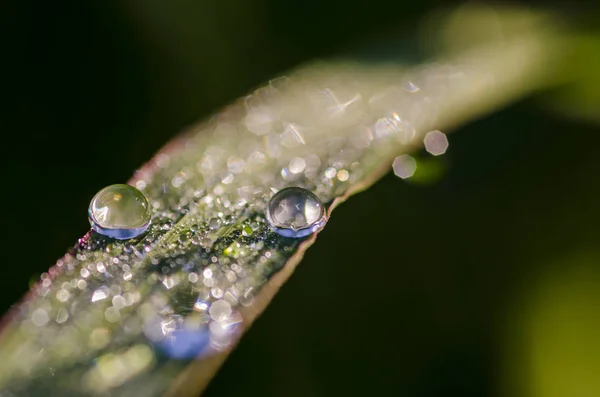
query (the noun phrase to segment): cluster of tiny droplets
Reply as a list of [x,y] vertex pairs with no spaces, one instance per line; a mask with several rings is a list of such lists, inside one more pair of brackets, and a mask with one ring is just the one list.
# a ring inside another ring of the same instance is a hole
[[240,308],[251,306],[262,285],[287,262],[303,239],[282,238],[271,230],[265,219],[266,205],[274,192],[293,185],[313,191],[325,203],[330,203],[404,147],[416,146],[423,141],[415,126],[427,128],[435,122],[440,101],[444,100],[445,91],[463,83],[447,65],[434,75],[429,69],[407,81],[390,84],[390,75],[397,75],[398,70],[371,71],[349,66],[332,76],[317,70],[298,72],[294,78],[276,79],[198,127],[185,138],[156,156],[151,163],[136,174],[132,184],[145,194],[151,204],[152,222],[146,234],[130,240],[116,241],[91,232],[46,274],[14,315],[10,344],[3,344],[0,385],[9,381],[16,391],[36,377],[41,388],[58,371],[65,386],[71,394],[123,390],[130,384],[147,387],[149,395],[161,394],[169,383],[164,381],[192,358],[210,354],[234,343],[244,325]]

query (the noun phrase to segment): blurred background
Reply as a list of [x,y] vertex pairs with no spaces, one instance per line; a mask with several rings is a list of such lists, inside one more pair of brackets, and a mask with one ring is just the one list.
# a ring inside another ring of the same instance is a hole
[[[590,77],[583,89],[541,93],[452,132],[448,152],[439,159],[417,152],[418,170],[413,180],[401,180],[390,173],[374,186],[341,206],[287,284],[243,339],[206,391],[206,396],[322,396],[349,395],[559,397],[600,396],[600,125],[600,80],[598,76],[600,16],[595,2],[566,1],[558,2],[519,2],[554,11],[587,33],[582,55],[574,57],[569,67]],[[34,281],[89,229],[86,213],[90,198],[105,185],[126,182],[133,172],[181,129],[209,115],[257,85],[307,61],[342,57],[413,62],[426,59],[429,43],[417,38],[417,26],[431,11],[464,3],[444,1],[222,0],[22,1],[0,5],[3,75],[0,125],[3,179],[1,217],[3,260],[0,269],[0,313],[16,303]]]

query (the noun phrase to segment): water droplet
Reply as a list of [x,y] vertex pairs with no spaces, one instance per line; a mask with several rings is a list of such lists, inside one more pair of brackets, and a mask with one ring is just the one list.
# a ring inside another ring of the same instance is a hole
[[60,308],[57,313],[55,321],[60,324],[64,323],[68,318],[69,316],[68,312],[63,308]]
[[91,347],[99,349],[105,346],[110,340],[110,331],[105,328],[97,328],[92,331],[89,338],[89,343]]
[[194,272],[193,272],[189,274],[188,277],[189,282],[194,283],[195,283],[199,280],[199,276]]
[[64,289],[60,289],[56,294],[56,298],[61,302],[66,302],[68,299],[70,295],[68,291]]
[[245,123],[248,130],[257,135],[265,135],[270,133],[274,119],[270,109],[265,106],[261,107],[257,107],[249,110],[245,118]]
[[279,191],[270,199],[266,214],[267,219],[274,231],[283,236],[288,237],[303,237],[313,233],[319,230],[324,226],[326,218],[324,206],[315,194],[305,189],[297,187],[290,187]]
[[35,310],[34,310],[32,314],[31,319],[34,324],[35,325],[39,327],[45,326],[48,323],[49,319],[48,313],[43,308],[39,308]]
[[343,182],[347,181],[349,178],[349,172],[346,170],[340,170],[339,172],[338,170],[337,176],[338,180],[339,180]]
[[229,172],[236,174],[243,172],[245,167],[245,162],[242,158],[234,156],[232,156],[227,159],[227,165]]
[[118,239],[128,239],[136,237],[145,232],[149,225],[151,217],[148,200],[139,190],[131,186],[123,184],[117,184],[106,187],[98,192],[91,201],[88,212],[90,223],[92,227],[97,233],[110,237]]
[[102,289],[98,289],[92,294],[91,301],[94,302],[106,299],[107,295],[106,291],[105,291]]
[[249,225],[245,225],[242,229],[242,235],[246,237],[251,235],[253,232],[253,230],[251,226]]
[[135,185],[136,185],[136,188],[140,190],[144,190],[145,189],[147,185],[145,181],[143,180],[138,180]]
[[325,177],[330,178],[334,178],[336,175],[337,171],[335,168],[331,167],[330,167],[326,169],[324,173]]
[[119,311],[116,307],[112,306],[106,309],[104,313],[105,315],[105,319],[109,322],[113,323],[118,321],[120,318],[120,313]]
[[299,173],[303,172],[306,166],[306,163],[304,159],[299,157],[294,157],[290,162],[288,167],[289,171],[295,174],[299,174]]
[[209,313],[212,319],[216,321],[224,321],[232,314],[232,310],[231,306],[227,301],[223,300],[218,300],[211,304],[209,309]]
[[221,220],[217,218],[211,218],[208,223],[209,229],[212,230],[216,230],[220,228],[221,224]]

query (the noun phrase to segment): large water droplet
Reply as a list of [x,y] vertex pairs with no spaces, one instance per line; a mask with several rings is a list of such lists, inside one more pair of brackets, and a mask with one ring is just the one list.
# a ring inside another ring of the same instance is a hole
[[325,225],[326,217],[324,206],[316,195],[305,189],[297,187],[291,187],[278,191],[270,200],[267,208],[266,217],[274,231],[283,236],[297,238],[306,236],[319,230]]
[[137,189],[131,186],[124,184],[115,184],[104,188],[97,193],[92,200],[88,210],[89,220],[93,229],[100,234],[117,239],[128,239],[136,237],[145,232],[150,223],[151,215],[148,201],[144,195]]

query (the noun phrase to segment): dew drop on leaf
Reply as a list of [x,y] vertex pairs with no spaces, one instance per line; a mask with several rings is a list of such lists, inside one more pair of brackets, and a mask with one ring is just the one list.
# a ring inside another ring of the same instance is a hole
[[324,226],[325,220],[325,213],[324,206],[316,195],[308,190],[297,187],[291,187],[279,191],[270,199],[267,210],[266,217],[273,230],[284,237],[293,237],[297,238],[306,236],[319,230]]
[[95,195],[90,204],[88,212],[90,224],[95,231],[100,234],[117,239],[128,239],[136,237],[145,232],[150,223],[151,215],[148,201],[144,195],[137,189],[132,186],[124,184],[115,184],[104,188]]

